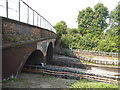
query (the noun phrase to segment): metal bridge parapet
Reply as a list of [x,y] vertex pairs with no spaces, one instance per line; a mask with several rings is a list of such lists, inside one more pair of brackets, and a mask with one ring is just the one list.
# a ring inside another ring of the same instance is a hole
[[22,0],[0,0],[0,16],[16,20],[22,22],[32,25],[39,27],[44,28],[48,30],[50,30],[56,33],[56,31],[54,27],[41,15],[36,11],[33,9],[26,3]]

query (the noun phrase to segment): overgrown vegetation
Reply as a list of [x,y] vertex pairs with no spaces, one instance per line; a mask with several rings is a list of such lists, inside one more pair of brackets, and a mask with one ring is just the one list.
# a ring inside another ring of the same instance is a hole
[[[91,81],[84,79],[80,81],[77,81],[77,82],[70,85],[70,88],[118,88],[118,87],[119,86],[115,85],[110,84],[101,82]],[[95,89],[95,90],[96,90],[97,89]]]
[[[117,5],[114,10],[109,13],[109,12],[108,8],[101,3],[99,3],[94,6],[94,9],[90,8],[92,7],[87,7],[87,8],[81,11],[80,10],[77,18],[78,28],[67,28],[67,25],[65,21],[58,22],[54,27],[56,29],[58,36],[59,39],[61,39],[61,46],[65,48],[81,49],[86,50],[104,51],[105,52],[119,52],[118,49],[119,41],[118,43],[118,38],[120,31],[120,23],[119,25],[120,17],[118,15],[120,14],[119,9],[120,11],[120,5]],[[108,21],[109,19],[109,23]]]

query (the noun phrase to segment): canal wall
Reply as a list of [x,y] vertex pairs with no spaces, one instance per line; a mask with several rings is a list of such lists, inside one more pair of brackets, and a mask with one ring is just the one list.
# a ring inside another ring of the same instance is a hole
[[[74,49],[70,50],[70,49],[59,48],[55,48],[55,53],[68,56],[72,57],[76,57],[80,59],[81,60],[87,61],[90,62],[97,64],[112,65],[120,65],[120,61],[119,60],[115,60],[103,59],[91,58],[83,56],[85,55],[92,55],[97,56],[108,57],[112,57],[120,59],[118,57],[118,53],[106,52],[94,51],[84,50]],[[82,57],[81,55],[82,53]]]

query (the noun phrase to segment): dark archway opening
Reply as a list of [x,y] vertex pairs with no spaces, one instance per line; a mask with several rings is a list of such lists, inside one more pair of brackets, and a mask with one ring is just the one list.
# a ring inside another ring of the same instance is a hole
[[50,46],[48,46],[46,58],[46,62],[48,65],[53,58],[53,45],[51,41],[49,45]]
[[36,50],[32,52],[32,53],[28,58],[25,64],[26,65],[34,65],[44,63],[44,57],[43,53],[39,50]]

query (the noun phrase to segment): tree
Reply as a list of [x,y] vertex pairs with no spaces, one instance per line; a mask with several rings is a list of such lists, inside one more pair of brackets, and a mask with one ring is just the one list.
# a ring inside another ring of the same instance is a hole
[[84,10],[80,11],[79,12],[77,20],[78,24],[79,33],[83,36],[83,35],[91,32],[92,25],[91,21],[92,23],[93,17],[93,12],[92,8],[88,7]]
[[88,7],[85,9],[79,12],[77,20],[78,24],[78,28],[81,35],[82,33],[83,37],[84,35],[89,33],[93,33],[93,35],[97,35],[100,36],[98,35],[103,34],[103,32],[107,27],[108,23],[107,25],[106,19],[108,18],[109,13],[108,12],[108,8],[103,5],[102,3],[98,3],[98,4],[94,6],[94,11],[92,8]]
[[119,17],[120,13],[120,5],[119,3],[113,11],[111,11],[110,16],[110,20],[111,28],[111,32],[116,32],[113,34],[120,34],[120,15]]
[[120,31],[120,23],[119,25],[120,21],[120,16],[119,18],[120,10],[120,5],[118,4],[112,12],[111,10],[110,17],[110,23],[111,27],[108,31],[107,29],[106,36],[106,38],[105,39],[107,43],[108,41],[110,42],[106,44],[108,44],[107,49],[109,48],[109,51],[114,52],[119,52],[119,48],[118,50],[119,46],[120,41],[119,43]]
[[118,51],[119,49],[118,50],[119,43],[118,45],[119,39],[118,41],[119,33],[119,29],[120,31],[119,26],[119,21],[120,19],[118,15],[119,14],[120,6],[120,5],[117,5],[115,9],[112,11],[111,11],[110,15],[109,19],[110,17],[110,29],[106,31],[106,35],[105,38],[101,39],[98,43],[98,45],[95,49],[100,51],[113,52],[120,52]]
[[67,28],[67,33],[70,34],[74,34],[79,33],[79,32],[77,28]]
[[103,31],[107,28],[108,24],[106,21],[106,20],[109,16],[108,8],[103,5],[102,3],[98,3],[98,4],[94,6],[94,18],[93,22],[92,22],[94,27],[96,27],[96,30],[95,31],[99,33],[97,34],[102,34]]
[[67,26],[65,21],[61,21],[57,23],[54,27],[56,30],[56,32],[59,38],[61,38],[62,34],[66,34],[67,33],[66,29],[67,31]]
[[120,13],[120,4],[118,4],[113,11],[111,11],[110,15],[110,19],[112,24],[117,24],[117,26],[120,22],[120,15],[119,17]]
[[61,37],[61,43],[62,47],[67,48],[69,48],[71,45],[73,41],[73,36],[69,34],[63,34]]
[[94,6],[94,10],[90,7],[88,7],[85,9],[79,12],[77,20],[78,24],[78,28],[79,32],[82,36],[80,40],[80,42],[81,42],[83,43],[79,43],[80,47],[83,49],[94,50],[92,49],[96,50],[99,43],[103,38],[102,39],[103,33],[103,31],[107,28],[108,24],[106,21],[106,19],[107,19],[109,15],[108,10],[109,9],[102,4],[103,3],[99,3]]
[[[118,38],[120,30],[120,17],[118,15],[120,14],[119,9],[120,11],[120,5],[117,6],[109,15],[108,8],[103,5],[102,3],[99,3],[94,6],[94,9],[90,8],[92,7],[87,7],[87,8],[80,11],[79,12],[77,19],[78,24],[78,28],[67,28],[67,26],[65,22],[63,21],[57,23],[54,27],[56,28],[57,32],[58,35],[61,40],[61,43],[62,47],[67,48],[79,49],[88,50],[104,51],[107,52],[118,52]],[[111,26],[109,30],[108,29],[104,35],[104,33],[103,31],[107,28],[109,24]],[[108,24],[106,21],[107,18],[110,18],[110,23]]]

